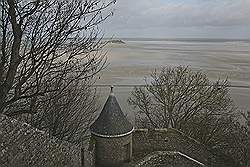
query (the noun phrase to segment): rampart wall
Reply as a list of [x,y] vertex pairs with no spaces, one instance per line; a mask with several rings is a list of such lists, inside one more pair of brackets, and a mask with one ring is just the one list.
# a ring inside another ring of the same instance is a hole
[[201,144],[197,141],[187,136],[181,132],[177,130],[173,129],[156,129],[152,130],[144,129],[136,129],[133,133],[133,155],[139,159],[148,154],[154,151],[178,151],[191,157],[192,158],[197,160],[205,164],[209,164],[213,157],[211,153],[206,149],[204,145]]
[[42,167],[53,167],[57,166],[64,167],[81,167],[81,148],[64,141],[59,140],[51,137],[46,133],[38,130],[25,123],[16,120],[0,114],[0,167],[16,167],[14,166],[23,167],[31,166]]

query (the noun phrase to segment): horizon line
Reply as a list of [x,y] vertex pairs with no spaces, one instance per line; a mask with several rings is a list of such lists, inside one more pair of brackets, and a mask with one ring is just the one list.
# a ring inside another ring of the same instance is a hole
[[175,37],[177,38],[169,37],[171,38],[165,37],[103,37],[103,39],[160,39],[164,40],[168,39],[166,40],[177,39],[195,39],[193,40],[200,39],[216,40],[250,40],[250,38],[222,38],[206,37]]

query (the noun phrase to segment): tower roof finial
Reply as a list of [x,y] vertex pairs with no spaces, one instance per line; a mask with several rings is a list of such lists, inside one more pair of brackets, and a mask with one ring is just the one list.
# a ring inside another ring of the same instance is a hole
[[110,95],[114,96],[114,90],[113,92],[114,86],[112,84],[110,87]]

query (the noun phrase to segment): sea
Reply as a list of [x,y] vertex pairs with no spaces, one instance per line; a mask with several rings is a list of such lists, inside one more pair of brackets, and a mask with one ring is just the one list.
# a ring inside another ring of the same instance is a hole
[[231,97],[240,110],[246,112],[250,110],[250,39],[165,39],[143,38],[120,38],[124,43],[119,42],[115,43],[110,43],[103,49],[107,54],[107,66],[99,75],[96,85],[102,86],[97,88],[97,89],[100,94],[100,109],[102,108],[109,93],[110,85],[114,85],[114,92],[124,113],[133,121],[137,110],[127,104],[127,100],[130,95],[135,85],[145,84],[145,78],[148,79],[151,72],[165,66],[189,66],[192,70],[205,72],[210,80],[224,79],[227,78],[231,84],[236,87],[229,88]]

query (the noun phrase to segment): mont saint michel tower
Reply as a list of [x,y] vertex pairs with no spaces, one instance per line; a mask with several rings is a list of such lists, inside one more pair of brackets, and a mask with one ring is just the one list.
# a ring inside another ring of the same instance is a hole
[[113,87],[111,87],[111,91],[109,96],[99,116],[96,120],[91,126],[90,129],[92,137],[95,142],[95,161],[97,167],[102,166],[117,166],[125,163],[130,161],[132,157],[132,133],[134,128],[124,115],[119,105],[113,92]]

